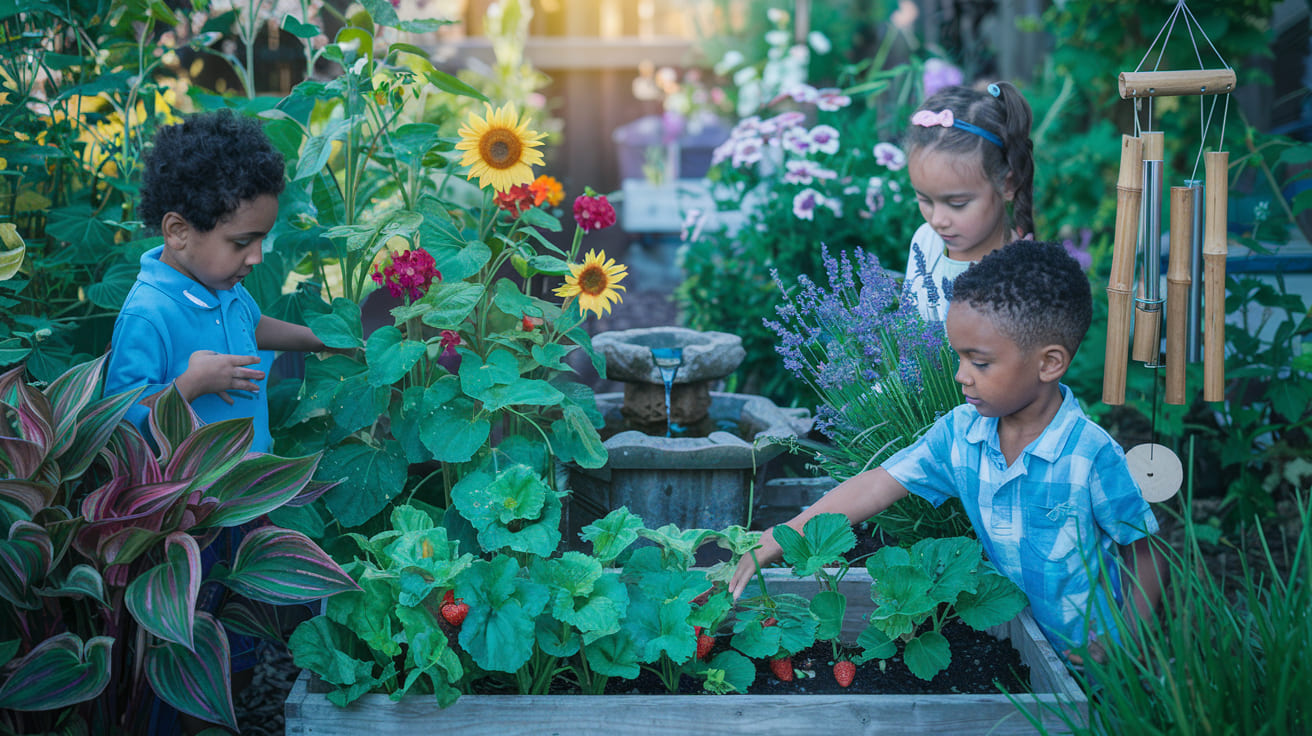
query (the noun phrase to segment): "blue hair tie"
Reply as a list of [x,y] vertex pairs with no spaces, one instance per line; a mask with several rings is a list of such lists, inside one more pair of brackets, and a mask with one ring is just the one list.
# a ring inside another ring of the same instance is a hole
[[1001,92],[999,87],[996,83],[992,83],[987,86],[988,91],[993,97],[997,98],[1000,97]]

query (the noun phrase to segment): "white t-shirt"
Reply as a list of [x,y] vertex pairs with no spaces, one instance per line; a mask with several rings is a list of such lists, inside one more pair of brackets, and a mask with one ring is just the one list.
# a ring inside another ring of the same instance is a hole
[[925,319],[945,320],[951,293],[951,283],[974,262],[954,260],[948,257],[944,240],[937,234],[929,224],[925,223],[918,228],[913,237],[909,250],[903,293],[914,297],[920,312]]

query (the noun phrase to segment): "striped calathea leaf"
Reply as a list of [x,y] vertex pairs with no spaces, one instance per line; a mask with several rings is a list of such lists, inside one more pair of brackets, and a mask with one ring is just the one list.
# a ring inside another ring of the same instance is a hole
[[235,731],[237,726],[231,690],[231,654],[225,629],[211,613],[199,612],[195,618],[193,648],[170,642],[148,648],[145,659],[145,670],[148,681],[159,697],[179,710],[210,722],[222,724]]
[[23,711],[48,710],[70,706],[94,698],[103,692],[110,680],[110,652],[114,639],[106,636],[93,637],[85,642],[73,633],[63,633],[44,640],[19,660],[15,666],[7,668],[7,676],[0,677],[0,709]]
[[230,568],[216,567],[213,574],[234,592],[251,599],[280,605],[313,601],[342,592],[360,590],[359,585],[316,544],[302,533],[273,526],[265,526],[251,531],[243,538]]

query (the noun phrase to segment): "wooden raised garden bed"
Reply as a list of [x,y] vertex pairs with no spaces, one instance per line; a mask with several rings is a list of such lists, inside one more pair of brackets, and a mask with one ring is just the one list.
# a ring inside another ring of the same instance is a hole
[[[344,709],[333,705],[317,689],[308,673],[303,672],[288,696],[285,708],[287,734],[402,736],[436,732],[470,734],[634,734],[638,736],[702,734],[807,734],[822,724],[825,733],[850,734],[916,733],[999,736],[1037,732],[1011,699],[1001,694],[890,695],[853,693],[840,695],[465,695],[449,708],[440,709],[430,696],[407,697],[396,703],[383,694],[367,694]],[[1063,722],[1049,707],[1059,705],[1086,717],[1088,700],[1026,610],[1016,619],[989,632],[1012,643],[1030,673],[1032,693],[1015,696],[1021,706],[1038,715],[1050,733],[1063,732]],[[852,640],[865,627],[862,618],[870,609],[868,573],[860,568],[849,571],[840,588],[850,601],[844,631]],[[766,574],[772,590],[812,593],[815,582],[790,578],[786,571],[772,570]]]

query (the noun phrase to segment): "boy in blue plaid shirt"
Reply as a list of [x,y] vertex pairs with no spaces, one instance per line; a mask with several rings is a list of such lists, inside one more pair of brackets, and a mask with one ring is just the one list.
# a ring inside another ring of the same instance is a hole
[[[1092,302],[1088,278],[1059,244],[1019,241],[990,254],[957,278],[946,322],[948,338],[960,361],[956,377],[967,401],[935,422],[918,440],[881,464],[842,483],[786,524],[800,532],[808,519],[820,513],[843,513],[854,524],[870,518],[910,492],[937,504],[953,496],[960,498],[991,563],[1026,592],[1035,618],[1053,646],[1078,661],[1069,650],[1116,636],[1110,607],[1123,604],[1116,554],[1124,544],[1137,581],[1126,586],[1134,615],[1149,615],[1159,599],[1163,573],[1147,536],[1157,530],[1156,520],[1129,472],[1120,445],[1083,413],[1068,387],[1059,384],[1091,322]],[[736,598],[756,573],[751,554],[742,556],[730,584]],[[780,559],[781,550],[768,531],[755,555],[761,565]]]

